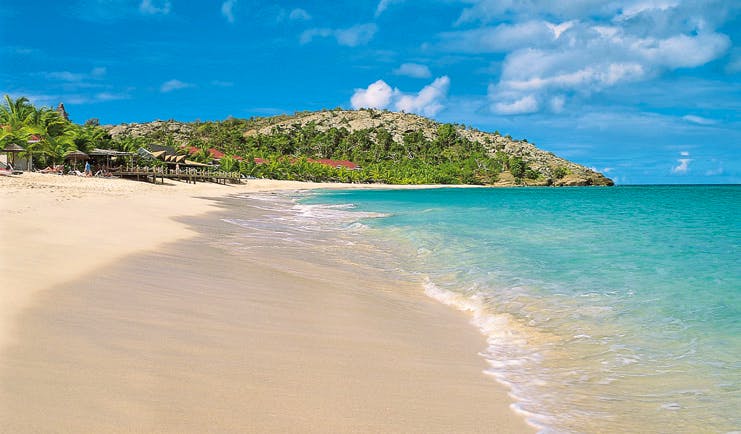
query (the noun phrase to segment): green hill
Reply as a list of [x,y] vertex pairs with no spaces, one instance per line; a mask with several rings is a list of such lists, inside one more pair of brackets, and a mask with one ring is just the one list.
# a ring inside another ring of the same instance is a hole
[[[244,119],[230,119],[219,122],[193,122],[159,121],[137,124],[124,124],[106,127],[114,145],[123,146],[155,144],[168,145],[176,149],[185,147],[198,149],[202,160],[211,159],[210,148],[228,155],[221,162],[252,176],[286,179],[413,184],[559,185],[613,185],[612,181],[599,173],[541,150],[524,140],[516,140],[498,133],[488,133],[458,125],[439,123],[418,115],[366,109],[356,110],[335,109],[271,117]],[[349,160],[360,166],[358,170],[338,169],[311,162],[318,159]]]

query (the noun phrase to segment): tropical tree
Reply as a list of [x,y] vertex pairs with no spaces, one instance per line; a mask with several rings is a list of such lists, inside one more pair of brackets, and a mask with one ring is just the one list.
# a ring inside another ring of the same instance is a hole
[[0,107],[0,144],[5,145],[9,143],[15,143],[25,147],[29,138],[33,135],[42,133],[34,121],[37,111],[26,97],[20,97],[14,100],[8,95],[4,95],[4,103]]

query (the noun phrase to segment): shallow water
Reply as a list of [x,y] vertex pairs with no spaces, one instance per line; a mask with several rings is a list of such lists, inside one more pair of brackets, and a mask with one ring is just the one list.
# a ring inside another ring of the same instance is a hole
[[[545,432],[727,432],[741,429],[741,228],[741,188],[734,186],[650,186],[603,188],[452,189],[379,191],[328,191],[284,203],[270,218],[286,220],[286,233],[271,242],[293,249],[302,242],[326,242],[326,254],[344,258],[348,261],[417,277],[428,295],[472,315],[472,323],[488,337],[488,347],[481,352],[491,365],[487,373],[510,388],[517,410]],[[234,221],[246,226],[259,236],[259,222]]]

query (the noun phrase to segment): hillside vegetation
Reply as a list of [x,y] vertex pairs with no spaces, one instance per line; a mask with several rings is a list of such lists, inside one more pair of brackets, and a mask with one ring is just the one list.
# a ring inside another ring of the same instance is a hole
[[[209,149],[216,149],[227,154],[222,163],[254,176],[286,179],[325,180],[411,184],[560,185],[612,185],[612,181],[599,173],[541,150],[524,140],[516,140],[498,133],[488,133],[458,125],[439,123],[417,115],[368,109],[354,110],[335,109],[262,118],[234,119],[218,122],[193,122],[159,121],[140,124],[123,124],[107,128],[114,143],[144,145],[151,143],[169,145],[176,148],[184,144],[201,150],[201,159],[209,159]],[[309,162],[313,159],[349,160],[361,166],[359,170],[336,169]],[[240,157],[241,162],[228,156]]]
[[[190,159],[205,163],[216,163],[225,171],[238,171],[247,176],[281,179],[402,184],[563,185],[612,185],[612,181],[596,172],[541,150],[526,141],[451,124],[442,124],[417,115],[375,110],[326,110],[263,118],[233,119],[216,122],[190,122],[162,121],[101,127],[94,118],[81,125],[71,123],[62,103],[57,109],[35,107],[24,97],[13,99],[6,95],[0,110],[0,146],[22,145],[21,158],[31,157],[35,168],[64,162],[69,153],[76,150],[87,152],[97,148],[136,152],[140,148],[167,147],[173,152],[189,155]],[[166,164],[152,160],[151,164]]]

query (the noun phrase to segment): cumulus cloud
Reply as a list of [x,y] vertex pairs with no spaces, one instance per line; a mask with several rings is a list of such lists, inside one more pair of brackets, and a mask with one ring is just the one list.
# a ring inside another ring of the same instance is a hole
[[427,116],[433,116],[443,109],[450,84],[449,76],[443,76],[436,79],[430,84],[423,87],[418,93],[405,93],[388,85],[384,80],[378,80],[364,89],[356,89],[351,99],[352,108],[371,108],[384,109],[390,107],[402,111],[421,114]]
[[[534,39],[542,43],[553,41],[556,37],[556,33],[553,28],[554,25],[546,21],[532,20],[513,24],[500,24],[496,26],[479,28],[463,31],[445,32],[440,35],[442,48],[446,50],[468,53],[490,53],[505,52],[522,48],[532,47]],[[559,27],[559,36],[567,29]]]
[[311,15],[305,10],[301,8],[296,8],[292,10],[291,10],[288,16],[289,20],[296,21],[307,21],[312,19]]
[[[686,174],[689,170],[689,165],[693,160],[689,158],[681,158],[676,160],[678,164],[671,168],[671,173],[676,174]],[[679,156],[685,157],[689,157],[690,153],[687,151],[681,151]]]
[[428,78],[432,76],[431,72],[427,66],[425,65],[413,63],[404,63],[398,68],[393,71],[394,74],[416,78]]
[[374,36],[378,29],[376,24],[371,23],[361,24],[346,28],[341,29],[319,28],[308,29],[301,34],[300,39],[300,44],[306,44],[318,37],[334,37],[339,45],[354,47],[367,44]]
[[[724,57],[732,46],[731,39],[721,30],[734,8],[721,0],[709,0],[703,6],[698,2],[681,2],[677,0],[628,0],[624,2],[606,2],[599,0],[577,0],[565,2],[546,0],[471,0],[457,20],[458,30],[441,33],[434,48],[444,51],[485,55],[495,53],[504,57],[489,96],[493,101],[492,110],[502,113],[548,109],[557,112],[564,108],[564,102],[575,93],[584,96],[627,83],[650,80],[679,68],[695,68]],[[741,67],[732,54],[725,71],[732,73]]]
[[155,15],[160,14],[165,15],[169,14],[171,9],[171,5],[170,1],[163,1],[159,2],[152,0],[142,0],[139,5],[139,9],[142,14],[149,15]]
[[235,19],[234,14],[234,7],[236,4],[236,0],[227,0],[222,3],[221,8],[221,13],[226,19],[230,23],[234,23]]
[[181,80],[173,79],[163,83],[160,88],[161,93],[167,93],[176,90],[192,87],[194,86],[193,84],[180,81]]
[[693,159],[688,159],[682,158],[684,159],[678,159],[677,161],[679,164],[671,169],[671,172],[677,174],[685,174],[687,173],[689,169],[689,165],[692,160]]
[[388,107],[394,94],[399,92],[391,88],[387,83],[382,80],[379,80],[369,85],[367,89],[356,89],[351,99],[351,104],[354,109],[365,108],[373,108],[382,109]]
[[539,104],[535,97],[528,95],[511,102],[493,102],[492,109],[495,113],[504,115],[523,114],[532,113],[538,111],[539,107]]
[[417,94],[407,95],[401,95],[396,103],[397,110],[421,114],[425,116],[434,116],[444,107],[442,103],[447,96],[448,91],[450,84],[450,80],[448,76],[443,76],[436,79],[430,84],[421,89]]

